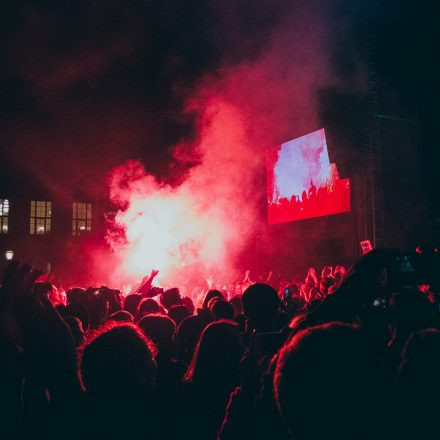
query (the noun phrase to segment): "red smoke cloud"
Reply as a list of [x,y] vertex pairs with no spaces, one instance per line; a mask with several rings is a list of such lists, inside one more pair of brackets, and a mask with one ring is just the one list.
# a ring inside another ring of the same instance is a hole
[[[190,271],[195,268],[205,274],[220,270],[223,276],[230,275],[234,268],[234,259],[247,242],[256,221],[255,210],[256,200],[253,181],[256,170],[259,166],[259,159],[249,142],[246,124],[238,110],[220,99],[210,99],[199,112],[199,141],[195,147],[201,163],[192,168],[179,186],[175,187],[157,181],[154,176],[147,174],[139,162],[131,161],[113,170],[110,183],[110,199],[120,207],[115,219],[116,232],[107,235],[121,261],[118,272],[114,274],[117,279],[132,282],[138,279],[154,268],[160,269],[159,281],[166,284],[173,283],[182,271]],[[193,111],[197,104],[193,102],[191,106]]]
[[[216,268],[224,277],[235,271],[235,258],[248,242],[261,220],[256,205],[266,187],[256,185],[256,178],[264,166],[263,157],[266,149],[283,141],[320,128],[316,91],[335,82],[328,58],[332,47],[327,11],[303,8],[297,5],[296,11],[287,11],[283,21],[264,44],[257,58],[222,67],[213,74],[204,77],[186,107],[186,111],[197,115],[198,140],[193,146],[183,142],[174,149],[174,156],[177,163],[187,164],[196,162],[177,187],[159,183],[153,176],[146,174],[139,162],[130,162],[115,169],[112,174],[110,195],[112,200],[122,206],[115,220],[125,240],[121,243],[121,235],[111,236],[110,241],[119,253],[122,263],[117,276],[123,278],[138,278],[153,268],[161,270],[162,282],[169,283],[177,279],[176,275],[190,266],[198,266],[205,275]],[[172,169],[179,169],[175,163]]]

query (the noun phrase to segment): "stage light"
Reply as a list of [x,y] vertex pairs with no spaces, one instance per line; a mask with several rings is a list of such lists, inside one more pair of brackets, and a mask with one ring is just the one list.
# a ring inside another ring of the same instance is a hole
[[6,260],[12,260],[14,255],[14,252],[12,250],[8,250],[5,252],[5,256]]

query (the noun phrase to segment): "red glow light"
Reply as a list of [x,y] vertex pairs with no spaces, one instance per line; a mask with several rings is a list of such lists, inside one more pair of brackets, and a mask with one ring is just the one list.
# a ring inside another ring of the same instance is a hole
[[200,112],[200,140],[197,145],[187,149],[179,145],[175,151],[197,151],[201,158],[201,163],[190,170],[186,178],[180,186],[176,187],[158,182],[154,176],[147,174],[139,162],[131,161],[114,169],[111,176],[110,195],[113,202],[120,206],[114,220],[114,228],[108,232],[108,239],[121,261],[114,277],[119,286],[137,281],[153,268],[160,271],[158,279],[162,285],[175,282],[176,274],[189,271],[191,267],[198,267],[205,275],[212,270],[221,271],[223,277],[234,271],[234,258],[243,247],[252,232],[256,219],[255,204],[256,200],[253,179],[259,163],[254,152],[248,142],[247,134],[240,114],[233,106],[218,100],[212,100]]

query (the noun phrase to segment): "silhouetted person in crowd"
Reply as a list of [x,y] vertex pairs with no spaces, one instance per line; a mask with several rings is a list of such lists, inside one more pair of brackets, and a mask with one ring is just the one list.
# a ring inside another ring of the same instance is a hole
[[226,300],[222,297],[216,297],[218,296],[214,297],[209,301],[207,305],[207,309],[209,309],[212,313],[212,309],[215,304],[220,301],[224,301]]
[[174,360],[175,352],[174,338],[176,331],[176,325],[172,319],[162,314],[148,314],[142,318],[138,324],[143,332],[155,345],[158,351],[155,359],[157,364],[155,401],[160,410],[160,414],[156,414],[161,427],[162,434],[169,438],[175,438],[178,434],[177,427],[170,423],[170,414],[174,414],[180,412],[179,401],[181,390],[181,379],[184,373],[184,367]]
[[95,329],[105,322],[109,314],[109,302],[106,297],[100,290],[101,289],[88,288],[86,292],[88,309],[89,315],[89,329]]
[[156,357],[156,361],[158,365],[158,373],[156,378],[156,382],[161,385],[173,382],[173,386],[175,385],[174,381],[177,379],[175,373],[176,373],[173,360],[175,354],[174,345],[174,339],[176,331],[176,325],[172,319],[162,314],[150,314],[145,316],[144,316],[138,324],[141,329],[148,339],[152,340],[158,351]]
[[128,311],[124,310],[120,310],[110,315],[108,318],[109,321],[125,322],[129,322],[133,323],[134,319],[132,315]]
[[234,317],[234,309],[230,303],[223,300],[222,300],[215,302],[212,307],[211,310],[214,316],[215,320],[222,320],[220,319],[232,320]]
[[247,320],[247,331],[243,336],[244,342],[247,348],[241,363],[241,378],[240,387],[235,390],[231,397],[219,435],[221,440],[231,440],[237,438],[265,439],[268,435],[283,440],[287,430],[280,424],[280,417],[276,408],[272,393],[273,386],[266,387],[267,394],[260,399],[262,403],[256,404],[256,398],[260,392],[262,378],[270,360],[284,342],[288,334],[279,331],[288,321],[288,316],[279,312],[279,308],[281,304],[275,289],[266,284],[257,283],[252,285],[245,290],[242,297],[243,310]]
[[175,322],[177,326],[186,318],[190,316],[191,314],[187,307],[182,304],[180,305],[176,305],[171,307],[168,312],[168,316]]
[[202,304],[202,308],[208,308],[208,304],[213,298],[218,297],[222,299],[225,299],[222,293],[218,290],[212,289],[213,290],[209,290],[206,294]]
[[170,318],[161,314],[148,314],[141,319],[138,324],[141,329],[146,336],[148,338],[154,342],[160,354],[164,354],[165,351],[168,357],[172,357],[172,346],[176,330],[176,323]]
[[390,384],[388,378],[379,361],[368,347],[360,330],[352,326],[339,323],[329,323],[299,332],[280,352],[274,380],[277,403],[288,426],[296,440],[321,440],[327,438],[344,440],[390,438],[389,416],[390,400]]
[[74,302],[74,303],[66,305],[62,310],[59,310],[60,315],[66,317],[76,317],[80,319],[83,330],[86,331],[89,325],[89,312],[87,306],[79,303]]
[[178,327],[176,338],[176,350],[177,358],[185,367],[189,364],[193,356],[196,345],[203,330],[208,323],[198,315],[194,316],[190,316],[182,320]]
[[316,196],[317,189],[315,185],[314,184],[312,179],[310,179],[310,186],[308,192],[308,197],[311,198],[315,198]]
[[192,360],[186,372],[184,379],[186,383],[185,398],[182,406],[188,410],[184,414],[185,429],[191,433],[191,438],[208,440],[217,438],[217,433],[221,426],[230,393],[238,383],[239,364],[243,349],[242,343],[238,327],[235,323],[228,321],[218,321],[208,325],[200,337]]
[[66,296],[68,304],[76,304],[85,305],[87,302],[86,293],[85,289],[84,289],[77,287],[78,288],[73,288],[69,290],[66,292]]
[[179,289],[177,288],[172,288],[164,291],[160,296],[160,304],[167,310],[171,309],[171,307],[182,304],[182,300]]
[[137,317],[137,321],[139,321],[144,316],[148,314],[156,313],[160,313],[164,312],[164,310],[154,299],[150,298],[145,298],[147,299],[142,299],[138,306],[136,315]]
[[111,289],[105,286],[101,286],[99,290],[100,295],[107,301],[108,307],[108,315],[112,314],[122,309],[122,295],[120,289]]
[[301,200],[303,204],[306,203],[307,199],[308,199],[307,194],[307,193],[304,189],[301,196]]
[[392,361],[393,368],[397,369],[400,361],[400,356],[403,348],[410,334],[416,331],[435,326],[436,324],[434,307],[426,296],[418,290],[412,289],[402,289],[401,291],[392,295],[390,299],[388,308],[389,324],[391,331],[391,337],[388,343],[389,351],[389,356]]
[[137,316],[137,311],[139,304],[142,300],[142,296],[139,294],[130,294],[126,296],[124,303],[124,309],[130,313],[133,317]]
[[153,356],[154,346],[135,325],[127,323],[110,323],[90,335],[82,350],[80,370],[82,381],[86,391],[84,422],[84,436],[91,439],[126,438],[133,438],[141,436],[145,438],[156,438],[157,430],[155,426],[153,392],[155,384],[156,364]]
[[279,330],[276,324],[276,320],[280,304],[280,302],[276,290],[272,287],[266,284],[256,283],[247,288],[243,294],[242,299],[242,304],[244,313],[248,321],[248,330],[254,329],[258,332],[266,332]]
[[193,302],[191,298],[186,296],[184,297],[182,297],[182,303],[189,311],[191,315],[194,314],[195,310],[195,307]]

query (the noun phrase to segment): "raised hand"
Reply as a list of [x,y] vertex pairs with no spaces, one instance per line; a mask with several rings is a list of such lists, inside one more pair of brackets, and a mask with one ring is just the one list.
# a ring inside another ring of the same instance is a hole
[[322,270],[321,274],[321,278],[323,278],[327,277],[332,276],[333,273],[332,268],[331,266],[325,266]]
[[245,275],[243,280],[243,284],[244,283],[248,282],[250,273],[250,272],[249,268],[247,271],[246,269]]
[[309,271],[308,272],[307,277],[313,281],[316,287],[320,284],[319,283],[318,277],[316,271],[317,270],[313,267],[310,267]]
[[[153,281],[155,277],[159,274],[159,270],[153,269],[151,272],[149,277],[145,276],[142,281],[136,292],[141,294],[145,296],[151,296],[151,290]],[[154,296],[157,294],[153,295]]]

